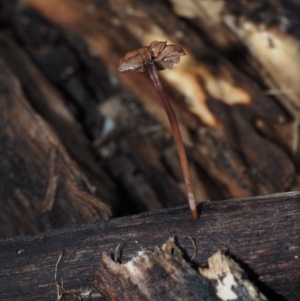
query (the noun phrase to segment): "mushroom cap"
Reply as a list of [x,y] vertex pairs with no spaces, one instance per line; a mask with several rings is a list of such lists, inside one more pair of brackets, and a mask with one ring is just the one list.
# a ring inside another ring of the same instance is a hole
[[166,41],[164,42],[153,41],[149,46],[146,46],[133,51],[128,52],[118,63],[117,68],[120,73],[133,72],[133,71],[140,72],[145,71],[147,63],[154,62],[157,66],[159,70],[168,69],[172,69],[174,63],[179,63],[181,55],[182,56],[186,54],[181,47],[172,44],[168,45]]

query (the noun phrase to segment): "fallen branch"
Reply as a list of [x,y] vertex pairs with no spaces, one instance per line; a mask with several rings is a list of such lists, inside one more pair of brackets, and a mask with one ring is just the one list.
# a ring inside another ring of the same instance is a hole
[[[56,284],[62,281],[64,290],[85,298],[88,291],[94,300],[101,300],[100,293],[94,286],[95,276],[104,252],[113,254],[119,243],[122,263],[132,259],[142,248],[146,249],[161,245],[171,236],[176,237],[180,246],[185,250],[188,257],[192,256],[194,249],[190,236],[195,240],[197,247],[197,255],[193,264],[202,265],[207,263],[207,258],[217,251],[228,251],[242,266],[263,294],[270,300],[299,300],[298,289],[300,273],[299,246],[300,240],[300,192],[287,193],[248,198],[204,203],[199,220],[193,221],[186,206],[90,224],[75,228],[67,228],[30,236],[22,236],[0,241],[0,265],[1,277],[0,300],[53,300],[57,299]],[[57,283],[54,279],[55,267],[62,250],[65,252],[57,270]]]

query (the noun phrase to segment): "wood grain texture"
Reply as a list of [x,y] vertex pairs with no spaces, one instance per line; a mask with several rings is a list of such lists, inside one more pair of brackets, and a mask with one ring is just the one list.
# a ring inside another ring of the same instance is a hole
[[95,285],[110,301],[144,301],[149,300],[158,301],[162,300],[169,301],[221,301],[227,301],[231,300],[240,301],[268,301],[248,279],[245,273],[238,264],[229,257],[219,251],[215,253],[208,259],[209,265],[207,268],[197,269],[184,259],[182,252],[176,245],[174,238],[170,238],[160,247],[156,247],[152,250],[141,250],[138,255],[128,262],[124,264],[117,263],[105,253],[102,257],[98,270],[96,273]]
[[204,203],[200,219],[196,221],[192,220],[187,206],[139,215],[126,217],[79,227],[59,230],[30,236],[22,236],[0,241],[0,275],[1,279],[0,294],[1,300],[55,300],[56,290],[54,283],[54,275],[55,265],[62,250],[66,250],[58,268],[58,281],[63,277],[65,289],[81,292],[92,289],[94,296],[93,300],[102,300],[96,293],[93,283],[96,271],[103,252],[112,253],[119,244],[122,251],[122,261],[125,262],[133,257],[142,248],[152,248],[165,242],[168,237],[176,236],[181,247],[185,249],[190,257],[194,252],[193,246],[188,236],[194,238],[198,248],[195,263],[203,265],[211,254],[218,250],[227,251],[245,267],[251,280],[258,284],[260,290],[271,300],[281,300],[296,301],[300,299],[299,292],[300,266],[299,256],[300,236],[300,194],[295,192],[257,197]]
[[241,70],[255,78],[258,83],[265,85],[266,94],[275,97],[289,113],[292,117],[292,121],[289,127],[276,126],[277,135],[268,135],[285,144],[294,153],[299,155],[299,111],[300,79],[298,66],[300,62],[299,50],[300,36],[298,28],[300,24],[299,20],[300,6],[299,1],[272,1],[268,0],[262,1],[246,1],[238,4],[225,0],[208,2],[204,1],[200,2],[190,1],[183,2],[175,0],[171,0],[173,9],[176,14],[186,18],[204,35],[207,42],[226,56]]
[[[1,2],[1,22],[7,26],[1,33],[18,45],[44,77],[49,89],[42,94],[36,93],[46,86],[43,80],[33,80],[37,75],[29,77],[30,64],[25,64],[18,53],[2,41],[2,53],[6,55],[12,69],[17,70],[20,65],[19,78],[30,101],[36,109],[59,133],[68,142],[74,134],[73,122],[69,123],[68,130],[53,117],[51,111],[40,105],[39,98],[51,91],[58,90],[64,103],[72,110],[73,118],[78,117],[87,134],[97,148],[101,158],[99,166],[92,158],[94,153],[80,144],[87,139],[75,139],[81,143],[75,148],[72,140],[67,150],[89,166],[99,192],[107,202],[127,207],[136,207],[138,211],[177,205],[186,202],[182,188],[183,182],[177,157],[173,152],[166,115],[147,77],[143,74],[120,75],[115,65],[126,52],[148,44],[154,40],[165,40],[181,45],[188,55],[171,72],[163,71],[161,75],[177,115],[191,166],[197,201],[263,194],[299,189],[299,158],[291,146],[297,132],[297,121],[290,112],[278,103],[280,96],[267,93],[273,86],[263,87],[261,78],[247,72],[241,67],[246,65],[245,57],[238,65],[234,56],[230,57],[217,46],[219,36],[214,35],[221,25],[210,35],[212,39],[216,36],[216,43],[208,43],[204,32],[194,28],[202,10],[196,7],[193,11],[197,17],[187,20],[177,16],[175,8],[162,1],[145,2],[136,0],[103,2],[93,1],[28,1]],[[119,200],[111,199],[97,176],[101,177],[100,164],[105,165],[122,195]],[[232,41],[229,31],[225,30],[221,34],[224,41]],[[107,122],[114,125],[112,133],[104,135]],[[60,105],[47,98],[53,104],[52,110],[58,110]],[[88,177],[89,171],[81,164],[81,168]],[[226,14],[230,14],[234,7],[229,7]],[[234,54],[236,44],[230,44]],[[207,2],[213,9],[215,3]],[[263,13],[263,7],[259,6],[259,12]],[[290,24],[296,24],[293,17]]]
[[21,88],[20,83],[1,58],[0,91],[1,102],[0,119],[0,159],[0,193],[1,197],[0,208],[0,236],[5,237],[20,234],[38,232],[59,227],[103,219],[108,219],[111,213],[109,207],[95,196],[95,189],[68,153],[55,132],[33,109],[28,102]]
[[[139,211],[184,204],[178,158],[174,155],[166,116],[148,79],[142,74],[119,75],[115,64],[128,51],[146,45],[155,40],[165,40],[181,45],[187,53],[186,59],[170,73],[164,70],[161,74],[177,114],[191,164],[199,201],[229,197],[238,197],[300,189],[299,160],[297,150],[298,119],[278,95],[268,93],[273,85],[241,67],[245,62],[239,64],[206,40],[204,31],[197,31],[194,24],[177,16],[169,5],[162,1],[123,0],[102,2],[90,0],[15,1],[1,1],[1,23],[6,26],[1,32],[6,38],[1,39],[1,55],[8,63],[1,62],[1,130],[0,134],[1,210],[1,231],[7,235],[40,231],[54,227],[42,214],[53,206],[57,213],[56,225],[62,226],[97,220],[99,199],[95,197],[84,168],[70,159],[69,153],[75,156],[83,151],[85,156],[92,154],[85,146],[72,149],[72,143],[65,147],[57,141],[73,137],[77,116],[93,142],[120,191],[118,202],[122,207],[122,216],[136,207]],[[195,238],[199,248],[196,263],[205,264],[208,257],[218,249],[229,252],[244,263],[254,281],[259,277],[261,290],[272,300],[299,300],[299,194],[293,193],[254,198],[205,203],[200,221],[191,221],[187,207],[112,220],[107,222],[0,241],[0,298],[4,300],[54,300],[56,296],[54,281],[54,268],[62,248],[66,251],[58,270],[58,279],[64,278],[64,288],[83,293],[92,288],[94,299],[102,300],[93,287],[94,276],[103,252],[114,252],[117,245],[121,243],[124,261],[131,259],[140,248],[161,245],[170,236],[177,236],[181,245],[190,255],[194,251],[188,236]],[[58,132],[65,130],[62,115],[52,115],[63,102],[71,109],[68,131],[55,134],[51,126]],[[108,135],[102,135],[107,120],[114,124],[114,131]],[[91,207],[81,203],[74,214],[74,202],[82,202],[88,192]],[[68,210],[62,210],[55,199],[57,187],[61,188],[59,197]],[[86,163],[97,171],[101,169],[95,160],[87,159]],[[53,103],[54,89],[60,92],[61,102]],[[50,136],[58,147],[58,152],[46,141]],[[76,137],[78,144],[86,140],[83,133]],[[49,107],[45,108],[39,101],[40,97],[46,99]],[[63,181],[71,169],[72,181]],[[222,34],[225,41],[228,36],[228,31]],[[299,37],[294,36],[295,46]],[[83,211],[88,218],[82,219]],[[55,161],[61,162],[59,169]]]
[[[172,9],[162,1],[148,2],[135,0],[127,1],[113,1],[106,5],[93,1],[63,1],[41,2],[34,0],[28,0],[27,3],[50,21],[79,36],[93,52],[103,60],[109,70],[114,73],[120,84],[134,95],[148,113],[165,128],[169,130],[167,119],[147,78],[139,74],[121,75],[115,72],[115,67],[120,58],[128,51],[147,45],[154,40],[169,41],[182,47],[187,55],[173,70],[160,72],[170,92],[182,130],[184,143],[191,147],[190,161],[204,170],[205,175],[212,179],[219,192],[225,197],[242,197],[252,195],[279,192],[287,190],[298,189],[299,182],[296,173],[296,160],[291,154],[291,148],[286,149],[282,147],[293,132],[292,126],[288,128],[289,134],[283,135],[283,130],[292,125],[291,117],[272,96],[267,95],[256,80],[238,68],[221,53],[208,45],[199,33],[191,28],[188,23],[174,15]],[[279,133],[279,141],[263,135],[268,127]],[[201,180],[197,179],[197,185],[204,186]],[[94,9],[89,13],[88,7]]]
[[4,59],[7,66],[19,81],[23,91],[26,96],[28,101],[36,112],[49,124],[55,129],[56,133],[72,158],[77,162],[81,170],[86,174],[88,178],[97,189],[97,196],[104,201],[107,205],[112,206],[116,204],[115,186],[98,163],[96,159],[96,155],[89,140],[84,132],[82,127],[76,119],[72,111],[66,106],[64,97],[60,91],[48,81],[44,75],[35,65],[30,59],[24,50],[11,40],[7,38],[2,34],[0,37],[0,56]]
[[[172,155],[172,140],[159,124],[147,114],[130,94],[124,91],[116,80],[115,74],[116,70],[114,65],[108,65],[98,56],[92,55],[85,42],[79,37],[43,19],[39,13],[24,5],[18,6],[18,1],[0,4],[2,10],[6,12],[2,16],[3,23],[7,24],[7,31],[3,32],[1,43],[1,53],[11,70],[20,81],[23,92],[36,111],[55,129],[63,144],[89,180],[97,189],[94,194],[111,207],[114,215],[124,215],[129,213],[147,211],[186,203],[182,178],[177,155]],[[149,97],[148,107],[158,115],[164,115],[159,102],[151,102]],[[146,85],[147,93],[155,98],[155,92],[151,87],[146,78],[142,76],[140,86]],[[204,200],[208,197],[201,185],[197,185],[198,200]],[[103,167],[113,176],[113,185],[107,179]],[[122,52],[116,50],[114,57],[119,60]],[[164,160],[168,162],[171,173],[165,167]],[[194,166],[193,171],[194,178],[199,177]],[[11,13],[14,18],[6,18]]]

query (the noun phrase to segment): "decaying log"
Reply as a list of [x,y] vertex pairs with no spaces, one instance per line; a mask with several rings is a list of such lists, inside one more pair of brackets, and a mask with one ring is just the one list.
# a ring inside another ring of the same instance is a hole
[[[132,259],[141,248],[147,250],[161,245],[170,237],[176,237],[179,245],[186,253],[185,257],[191,258],[195,250],[192,238],[197,246],[197,255],[192,265],[202,266],[207,263],[207,258],[219,250],[229,253],[245,270],[249,278],[269,300],[288,301],[299,301],[300,262],[299,257],[300,231],[299,223],[300,215],[300,194],[295,192],[257,197],[203,203],[200,220],[192,220],[187,206],[174,208],[151,213],[125,217],[87,225],[76,228],[67,228],[29,236],[20,236],[0,241],[0,260],[1,274],[0,296],[1,300],[55,300],[57,296],[54,278],[56,264],[63,249],[65,253],[58,264],[57,281],[61,286],[61,278],[65,290],[95,300],[108,300],[94,286],[95,277],[103,252],[115,254],[118,249],[123,264]],[[164,275],[156,274],[157,281]],[[207,271],[206,275],[214,275]],[[73,297],[69,293],[68,300]],[[97,277],[101,277],[100,270]]]
[[138,255],[130,261],[125,264],[120,264],[111,259],[108,255],[104,253],[99,267],[96,276],[95,284],[108,300],[118,301],[125,300],[171,300],[175,301],[188,300],[226,301],[232,300],[241,301],[245,300],[254,301],[262,301],[267,300],[251,282],[247,278],[244,271],[230,257],[223,254],[219,251],[214,254],[208,259],[209,263],[209,267],[200,269],[200,273],[196,270],[183,258],[182,251],[178,248],[174,242],[174,238],[169,238],[161,248],[157,247],[153,250],[146,250],[140,251]]
[[[172,70],[160,72],[177,114],[192,168],[198,202],[222,197],[237,197],[299,189],[298,126],[298,100],[299,78],[297,69],[299,36],[281,28],[286,20],[261,29],[262,20],[254,22],[248,13],[256,13],[255,4],[237,11],[230,1],[198,1],[192,10],[187,8],[191,1],[183,2],[184,13],[173,0],[171,5],[161,1],[119,0],[113,1],[77,0],[16,0],[1,2],[0,24],[5,24],[0,33],[0,92],[1,96],[0,125],[0,236],[35,232],[109,218],[111,205],[114,215],[151,210],[185,203],[183,181],[177,156],[169,132],[167,117],[147,77],[142,74],[119,75],[115,65],[125,53],[156,40],[173,42],[183,47],[188,56]],[[55,300],[57,296],[55,278],[68,299],[81,297],[96,300],[111,300],[109,268],[121,267],[103,255],[119,249],[124,265],[143,248],[146,255],[153,256],[147,249],[163,244],[169,236],[176,237],[180,246],[190,256],[195,249],[189,237],[194,239],[198,248],[193,266],[203,266],[210,255],[219,250],[227,252],[237,260],[246,271],[247,275],[270,300],[299,301],[300,193],[287,193],[254,198],[203,203],[200,220],[192,221],[186,207],[101,222],[29,236],[22,236],[0,241],[0,300]],[[247,51],[251,58],[250,62],[237,64],[226,52],[232,45]],[[218,257],[210,270],[201,270],[206,276],[215,277],[213,266],[223,259]],[[117,197],[115,187],[101,165],[110,173],[119,190]],[[99,162],[86,136],[92,141],[99,154]],[[277,10],[270,1],[264,0],[268,9]],[[283,7],[288,13],[299,4]],[[291,28],[298,20],[288,16]],[[160,283],[161,274],[155,272],[153,277]],[[268,41],[259,49],[261,39]],[[290,96],[285,89],[292,89],[294,94]],[[190,20],[179,18],[174,12]],[[287,58],[287,66],[280,59]],[[96,272],[98,287],[94,285]]]
[[97,194],[108,206],[114,206],[116,202],[116,197],[114,191],[114,185],[102,169],[95,158],[95,152],[92,151],[91,145],[78,122],[75,119],[72,113],[64,103],[63,97],[56,88],[51,85],[33,64],[25,53],[14,43],[3,35],[0,35],[0,54],[3,59],[10,69],[19,80],[27,99],[36,111],[40,115],[55,129],[65,147],[71,156],[78,164],[81,169],[91,182],[97,189]]
[[[168,86],[178,113],[186,144],[192,148],[191,162],[201,166],[205,172],[214,182],[221,194],[227,197],[237,197],[295,189],[298,187],[298,183],[293,156],[277,143],[261,135],[256,125],[257,123],[277,126],[280,123],[288,123],[291,117],[282,109],[275,99],[267,95],[254,80],[237,69],[224,57],[207,46],[199,36],[184,22],[178,19],[163,2],[125,1],[111,1],[107,6],[95,1],[75,1],[50,1],[42,2],[34,0],[28,0],[27,3],[37,10],[49,20],[75,33],[103,60],[109,70],[115,74],[121,84],[128,90],[135,94],[145,109],[165,127],[168,128],[165,115],[148,81],[143,75],[137,74],[119,75],[115,70],[116,64],[126,51],[134,49],[141,45],[147,45],[153,40],[167,40],[182,46],[187,54],[186,59],[177,67],[170,71],[160,72]],[[129,43],[130,39],[121,38],[122,33],[125,37],[132,37],[133,41]],[[198,180],[197,184],[201,187],[203,182]],[[92,12],[86,7],[93,8]]]
[[108,219],[111,214],[108,206],[95,196],[95,189],[75,162],[70,157],[63,145],[51,127],[32,109],[22,91],[19,82],[1,58],[0,91],[1,102],[0,119],[0,159],[0,193],[1,197],[0,208],[0,237],[11,236],[18,234],[38,232],[60,227],[102,219]]
[[205,33],[208,40],[217,48],[226,53],[236,50],[240,50],[239,56],[243,55],[248,58],[242,61],[242,68],[256,77],[268,87],[267,94],[274,95],[292,116],[294,120],[290,126],[290,137],[286,137],[286,129],[282,127],[276,127],[281,141],[283,140],[293,152],[299,155],[300,147],[299,140],[300,74],[298,66],[300,65],[299,49],[300,39],[299,29],[300,24],[299,20],[300,6],[299,2],[282,0],[274,2],[269,0],[261,1],[245,1],[239,4],[226,0],[210,1],[184,1],[172,0],[173,8],[177,14],[188,19],[200,30]]
[[[152,210],[186,203],[184,192],[184,185],[177,156],[170,135],[147,114],[128,93],[124,93],[104,61],[91,55],[84,42],[77,37],[49,23],[34,11],[16,1],[2,4],[4,23],[9,25],[1,38],[1,54],[20,82],[28,100],[39,114],[54,127],[68,151],[92,184],[97,188],[96,196],[112,207],[114,215]],[[97,148],[101,158],[101,163],[95,161],[85,137],[68,108],[78,117]],[[192,172],[199,201],[210,198],[199,178],[196,167],[193,165]],[[150,103],[150,95],[154,98],[155,92],[149,89],[148,106],[157,115],[164,115],[159,102]],[[109,171],[118,187],[114,189],[101,170],[100,164]],[[149,86],[142,76],[140,86],[145,83]],[[191,124],[192,117],[188,115],[186,119]],[[120,194],[117,203],[115,190]],[[10,223],[15,222],[12,215]],[[122,51],[114,57],[118,58]]]

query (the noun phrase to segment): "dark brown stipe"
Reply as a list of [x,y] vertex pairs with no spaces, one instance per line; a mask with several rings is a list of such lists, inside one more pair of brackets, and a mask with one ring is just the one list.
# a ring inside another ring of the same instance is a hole
[[128,53],[122,58],[118,64],[118,70],[122,73],[133,71],[142,72],[147,69],[149,75],[152,81],[156,91],[164,107],[168,117],[177,148],[186,186],[189,205],[193,219],[197,219],[198,215],[195,198],[193,190],[189,168],[185,150],[178,123],[176,116],[170,102],[165,93],[158,73],[157,67],[161,70],[166,68],[171,69],[174,63],[178,63],[180,60],[180,56],[185,55],[184,51],[179,46],[173,45],[166,45],[166,42],[161,42],[154,41],[150,45]]

